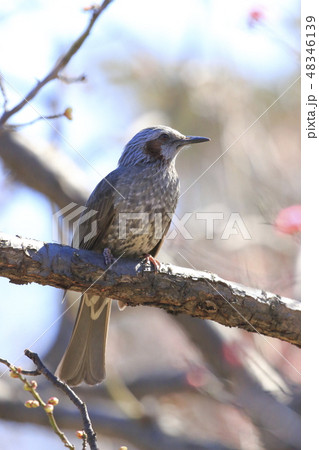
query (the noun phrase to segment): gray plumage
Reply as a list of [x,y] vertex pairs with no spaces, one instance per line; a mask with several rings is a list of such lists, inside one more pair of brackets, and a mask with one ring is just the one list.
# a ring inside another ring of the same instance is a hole
[[[102,252],[105,248],[109,249],[114,257],[141,257],[145,254],[156,256],[170,225],[171,217],[175,210],[179,194],[179,181],[175,166],[175,159],[181,147],[190,144],[208,141],[209,138],[186,136],[164,125],[144,129],[135,135],[125,147],[118,164],[118,168],[102,179],[90,196],[86,204],[87,210],[96,210],[97,214],[82,223],[79,229],[79,247]],[[112,300],[95,295],[83,294],[80,301],[80,305],[70,342],[57,370],[57,375],[64,381],[73,386],[78,385],[83,381],[92,385],[101,382],[105,377],[105,347]],[[96,220],[96,232],[91,236],[92,220]],[[161,232],[159,236],[158,221],[159,216],[161,220]],[[123,213],[126,220],[123,227]],[[127,214],[133,214],[132,220]]]

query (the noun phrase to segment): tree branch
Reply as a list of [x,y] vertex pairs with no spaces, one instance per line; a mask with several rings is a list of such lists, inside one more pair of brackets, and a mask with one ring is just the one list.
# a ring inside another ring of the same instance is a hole
[[[36,96],[41,89],[49,82],[60,77],[60,73],[79,49],[88,36],[97,19],[106,7],[110,4],[112,0],[104,0],[100,7],[94,9],[90,20],[88,26],[75,42],[71,45],[67,52],[61,57],[59,59],[51,70],[43,79],[39,81],[29,93],[14,107],[10,110],[5,110],[0,119],[0,126],[6,123],[8,119],[19,111]],[[4,93],[3,87],[1,92]]]
[[[215,442],[192,439],[187,437],[170,435],[163,432],[154,419],[146,417],[140,420],[135,420],[119,417],[118,415],[110,414],[104,407],[99,410],[92,410],[91,417],[96,431],[100,436],[112,437],[131,442],[135,447],[141,450],[165,450],[169,449],[180,450],[232,450],[232,447]],[[0,419],[24,423],[34,423],[40,425],[47,426],[45,415],[27,414],[31,412],[22,407],[20,402],[15,402],[0,398]],[[56,410],[56,419],[65,425],[63,426],[70,429],[76,429],[79,425],[78,417],[69,409],[59,406]]]
[[173,314],[184,313],[196,317],[213,320],[227,326],[236,327],[274,337],[300,346],[300,303],[294,300],[225,280],[212,273],[184,268],[162,263],[159,273],[150,272],[150,267],[136,261],[122,258],[110,267],[106,268],[102,254],[53,243],[44,243],[40,241],[0,234],[0,276],[9,278],[12,283],[25,284],[32,282],[82,292],[90,289],[90,293],[101,294],[121,301],[131,306],[144,305],[160,307]]
[[[301,431],[300,414],[292,409],[288,404],[288,399],[291,394],[287,394],[284,402],[282,396],[280,401],[267,389],[262,384],[247,365],[247,361],[222,339],[220,333],[208,322],[203,322],[185,315],[179,315],[176,319],[177,323],[184,329],[191,340],[200,350],[208,365],[224,386],[224,389],[232,394],[232,402],[240,408],[242,412],[246,414],[255,425],[263,442],[262,448],[268,449],[287,450],[288,446],[290,450],[300,448]],[[227,352],[228,357],[224,358]]]
[[[60,208],[64,207],[71,202],[75,202],[84,206],[90,193],[85,186],[89,183],[84,181],[80,186],[77,179],[87,180],[87,174],[76,165],[68,155],[62,153],[50,145],[43,145],[39,142],[35,145],[25,142],[25,138],[16,133],[5,132],[0,134],[0,157],[15,179],[29,187],[43,194]],[[68,176],[71,172],[74,176]]]
[[98,450],[96,439],[96,435],[93,429],[92,423],[88,413],[86,405],[75,393],[67,384],[61,381],[46,368],[42,362],[37,354],[26,349],[24,353],[29,358],[33,361],[39,371],[53,384],[59,389],[63,391],[70,399],[79,410],[82,418],[84,430],[87,436],[87,440],[91,450]]
[[[101,435],[127,439],[140,448],[145,449],[163,450],[170,448],[177,450],[194,449],[209,450],[231,450],[230,448],[216,442],[193,440],[179,436],[170,436],[161,430],[152,414],[145,413],[139,419],[123,418],[108,413],[105,407],[102,414],[96,410],[93,414],[97,424],[97,430]],[[57,388],[63,391],[66,395],[80,411],[84,430],[91,450],[98,450],[96,435],[93,429],[91,420],[88,414],[86,405],[78,395],[66,384],[53,375],[42,362],[37,354],[25,349],[25,355],[32,360],[37,367],[37,371],[28,371],[17,368],[8,361],[0,357],[0,362],[16,373],[28,375],[42,375]],[[24,408],[18,408],[18,402],[7,400],[3,403],[0,398],[0,418],[11,421],[11,414],[18,409],[19,413],[14,416],[14,422],[29,422],[48,426],[49,421],[43,421],[43,415],[32,415]],[[73,429],[78,427],[78,419],[76,414],[65,409],[60,404],[54,411],[55,418],[66,427]],[[138,382],[141,389],[144,380],[150,389],[157,382],[163,385],[163,379],[158,375],[151,381],[146,377]],[[107,390],[100,384],[99,395],[100,399],[107,396]],[[176,385],[177,376],[168,378]],[[184,373],[183,381],[186,387],[186,377]],[[179,374],[179,383],[183,377]],[[28,380],[23,378],[23,382],[28,383]],[[68,443],[67,438],[63,435]]]

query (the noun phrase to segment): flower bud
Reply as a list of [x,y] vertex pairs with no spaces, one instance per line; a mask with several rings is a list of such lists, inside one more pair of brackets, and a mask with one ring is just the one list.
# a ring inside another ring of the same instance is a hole
[[48,404],[56,406],[54,405],[57,405],[59,403],[59,399],[56,397],[50,397],[47,402]]
[[36,400],[29,400],[24,403],[25,407],[30,408],[35,408],[39,407],[39,402]]
[[45,412],[48,413],[52,413],[54,409],[54,406],[52,404],[48,404],[48,402],[44,407]]
[[66,108],[63,114],[68,120],[72,120],[73,119],[72,114],[73,111],[71,107],[67,107],[69,108]]
[[14,367],[10,369],[10,377],[15,378],[19,378],[19,373],[21,373],[22,369],[21,367],[16,367],[12,366],[10,367]]
[[15,378],[19,378],[19,375],[15,372],[11,370],[10,371],[10,377]]
[[85,437],[85,432],[82,430],[77,430],[76,435],[79,439],[83,439],[84,435]]
[[31,387],[32,389],[36,389],[38,386],[37,382],[34,380],[32,380],[31,383]]

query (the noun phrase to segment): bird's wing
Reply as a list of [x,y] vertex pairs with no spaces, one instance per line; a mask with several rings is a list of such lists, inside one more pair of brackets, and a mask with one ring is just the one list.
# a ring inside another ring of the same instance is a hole
[[76,238],[79,248],[86,249],[94,249],[98,250],[102,249],[103,243],[113,220],[116,212],[114,206],[115,195],[119,195],[116,189],[117,179],[120,174],[118,168],[100,181],[90,196],[86,204],[86,208],[81,215],[80,224],[77,230],[78,235],[73,237],[72,245],[76,245]]
[[161,240],[157,243],[157,245],[148,253],[155,258],[159,251],[161,247],[162,246],[165,239],[165,237],[169,229],[171,223],[171,219],[164,230]]

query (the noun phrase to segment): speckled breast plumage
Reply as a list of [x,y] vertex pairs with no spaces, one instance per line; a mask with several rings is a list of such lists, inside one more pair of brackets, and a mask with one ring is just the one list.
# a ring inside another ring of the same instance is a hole
[[159,163],[143,167],[136,166],[131,168],[128,173],[123,173],[118,179],[116,185],[117,192],[114,193],[114,207],[116,212],[113,220],[101,243],[101,248],[109,248],[115,257],[122,255],[126,257],[138,257],[151,252],[161,240],[163,235],[171,220],[171,216],[175,211],[179,193],[179,181],[173,160],[169,166],[164,167]]

